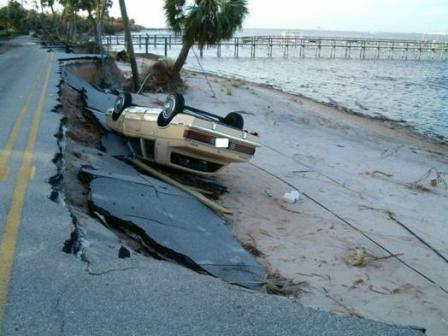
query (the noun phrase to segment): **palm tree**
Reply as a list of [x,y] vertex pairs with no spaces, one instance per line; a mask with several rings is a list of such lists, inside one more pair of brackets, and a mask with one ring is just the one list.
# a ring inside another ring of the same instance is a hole
[[183,42],[181,50],[173,67],[173,73],[179,73],[187,58],[190,49],[196,42],[200,48],[207,45],[213,45],[222,40],[230,39],[234,35],[235,31],[241,28],[244,19],[248,12],[246,0],[194,0],[193,4],[189,5],[186,0],[165,0],[164,9],[168,24],[175,32],[182,35]]
[[125,2],[124,0],[119,0],[120,9],[125,33],[125,37],[127,42],[127,51],[129,56],[133,78],[133,83],[134,91],[137,91],[139,88],[139,79],[138,70],[135,57],[131,35],[129,23]]

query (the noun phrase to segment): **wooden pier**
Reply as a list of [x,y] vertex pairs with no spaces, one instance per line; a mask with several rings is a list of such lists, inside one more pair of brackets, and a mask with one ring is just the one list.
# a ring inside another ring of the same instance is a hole
[[[240,36],[211,47],[205,48],[209,56],[211,49],[215,51],[217,57],[222,57],[224,48],[226,57],[265,57],[269,58],[276,57],[296,57],[303,58],[307,57],[322,58],[369,59],[432,60],[448,60],[448,42],[416,40],[405,40],[362,38],[341,38],[305,36]],[[161,48],[166,58],[170,48],[182,46],[182,40],[178,35],[166,34],[132,34],[132,40],[135,49],[148,53],[152,50]],[[106,35],[103,40],[109,50],[115,50],[121,46],[125,47],[125,40],[123,35]],[[201,58],[205,50],[200,50]]]

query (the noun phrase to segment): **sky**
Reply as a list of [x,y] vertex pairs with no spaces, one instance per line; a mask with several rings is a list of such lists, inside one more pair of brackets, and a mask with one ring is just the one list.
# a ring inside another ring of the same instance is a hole
[[[248,0],[249,14],[244,23],[245,28],[311,29],[380,32],[448,33],[448,0],[298,0],[277,0],[273,1],[261,0]],[[138,23],[148,27],[165,27],[165,22],[163,12],[163,0],[126,0],[129,16]],[[118,1],[114,0],[114,7],[111,12],[115,15],[119,15]]]
[[[448,0],[277,0],[273,1],[261,0],[248,0],[249,14],[244,23],[244,28],[274,28],[290,30],[295,29],[313,29],[376,32],[387,32],[448,33]],[[163,0],[126,0],[129,17],[135,19],[137,23],[147,27],[166,27],[163,11]],[[118,0],[113,0],[114,5],[111,11],[112,16],[120,16]],[[5,4],[8,0],[0,0],[0,4]]]

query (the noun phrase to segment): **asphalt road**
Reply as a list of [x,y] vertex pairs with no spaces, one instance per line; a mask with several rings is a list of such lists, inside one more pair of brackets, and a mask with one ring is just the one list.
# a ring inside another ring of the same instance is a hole
[[57,104],[58,58],[65,55],[55,52],[49,53],[26,36],[13,40],[14,48],[3,48],[0,57],[0,323],[0,335],[253,335],[422,335],[421,331],[362,320],[338,318],[329,314],[308,309],[285,298],[256,293],[226,284],[217,279],[195,273],[178,265],[135,255],[128,259],[118,259],[119,240],[108,230],[94,223],[87,230],[89,260],[94,261],[89,266],[78,257],[62,252],[63,244],[73,229],[73,224],[66,208],[49,200],[51,188],[47,181],[57,170],[50,160],[58,149],[53,135],[59,126],[61,116],[49,111]]

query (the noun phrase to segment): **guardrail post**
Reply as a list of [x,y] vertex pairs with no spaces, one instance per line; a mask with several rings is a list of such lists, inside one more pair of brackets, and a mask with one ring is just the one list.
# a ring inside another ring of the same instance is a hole
[[168,39],[166,36],[164,39],[164,53],[165,57],[167,57],[168,51]]
[[390,42],[389,48],[390,46],[389,51],[389,57],[387,58],[392,59],[393,59],[395,46],[393,41],[391,44]]
[[145,39],[145,54],[148,54],[148,50],[149,36],[150,35],[146,34]]
[[272,57],[273,55],[273,45],[272,38],[269,38],[268,43],[268,57]]
[[406,60],[408,59],[408,55],[409,45],[407,42],[404,49],[404,59]]
[[236,59],[239,55],[239,39],[237,36],[234,40],[234,56]]
[[284,46],[283,55],[284,57],[288,57],[289,49],[289,41],[287,37],[285,40],[284,38],[283,44],[284,42]]
[[252,40],[251,49],[251,57],[254,58],[255,58],[256,54],[256,45],[255,36]]

